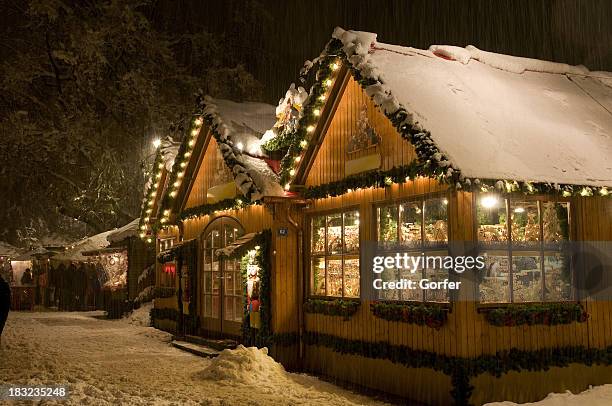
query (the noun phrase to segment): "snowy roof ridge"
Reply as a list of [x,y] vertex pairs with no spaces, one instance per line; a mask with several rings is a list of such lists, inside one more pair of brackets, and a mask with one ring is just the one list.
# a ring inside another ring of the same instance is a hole
[[138,229],[140,221],[140,218],[137,218],[121,227],[114,230],[108,234],[106,238],[109,243],[113,243],[121,241],[129,237],[135,237],[138,233]]
[[388,117],[402,110],[407,112],[403,122],[415,131],[422,131],[425,137],[416,137],[439,151],[430,156],[458,174],[461,180],[495,179],[546,183],[558,188],[562,185],[612,187],[612,167],[606,157],[612,156],[612,90],[608,84],[612,74],[605,72],[589,73],[587,68],[491,53],[472,47],[434,46],[427,50],[378,43],[376,34],[342,29],[338,26],[331,36],[342,43],[342,49],[350,66],[371,84],[364,85],[365,91]]
[[279,196],[283,194],[277,175],[272,171],[264,160],[267,156],[261,146],[261,138],[267,129],[271,128],[275,121],[275,107],[264,103],[249,102],[239,103],[221,99],[214,99],[209,96],[203,96],[199,101],[203,115],[211,127],[211,131],[215,137],[220,152],[226,164],[231,171],[235,182],[241,193],[251,201],[259,201],[265,196]]

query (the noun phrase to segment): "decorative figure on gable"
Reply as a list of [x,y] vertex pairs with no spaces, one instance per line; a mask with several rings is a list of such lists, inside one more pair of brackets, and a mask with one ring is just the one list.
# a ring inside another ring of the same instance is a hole
[[380,136],[376,133],[374,129],[370,124],[367,113],[367,105],[364,103],[360,111],[360,115],[357,124],[357,129],[351,136],[348,146],[347,152],[350,153],[366,149],[372,146],[378,145],[381,141]]
[[297,126],[303,104],[307,98],[308,94],[303,87],[296,88],[294,83],[292,84],[286,93],[284,98],[280,99],[279,104],[276,109],[276,113],[277,121],[274,126],[277,133],[294,132]]

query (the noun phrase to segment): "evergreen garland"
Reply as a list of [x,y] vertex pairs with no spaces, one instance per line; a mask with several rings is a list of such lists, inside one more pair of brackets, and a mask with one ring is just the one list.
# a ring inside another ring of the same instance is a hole
[[346,321],[350,320],[351,316],[355,314],[359,309],[361,303],[356,300],[346,300],[338,299],[334,300],[316,299],[308,299],[304,304],[304,311],[307,313],[315,313],[333,316],[341,316]]
[[485,317],[488,323],[495,326],[508,326],[531,325],[541,324],[544,325],[551,325],[568,324],[574,322],[586,322],[589,316],[583,309],[581,305],[576,303],[551,303],[549,304],[536,304],[504,307],[490,309],[485,312]]
[[213,214],[218,211],[230,210],[231,209],[239,209],[252,204],[261,204],[258,202],[245,202],[240,198],[228,198],[215,203],[205,204],[186,209],[181,212],[179,218],[183,221],[185,220]]
[[437,305],[432,305],[383,302],[374,302],[370,304],[370,310],[375,317],[391,321],[397,321],[411,324],[424,325],[433,328],[438,329],[446,323],[447,319],[447,309]]
[[576,346],[528,351],[513,349],[498,352],[494,355],[484,355],[474,358],[467,358],[443,355],[428,351],[420,350],[415,350],[403,345],[394,345],[384,341],[374,342],[346,339],[330,335],[307,332],[301,337],[306,345],[323,346],[341,354],[355,355],[376,359],[384,359],[411,368],[429,368],[443,373],[450,376],[453,387],[451,393],[456,405],[468,405],[474,388],[469,381],[473,378],[484,373],[488,373],[498,378],[511,371],[545,371],[552,367],[566,367],[573,363],[588,365],[601,365],[608,366],[612,365],[612,346],[601,349]]

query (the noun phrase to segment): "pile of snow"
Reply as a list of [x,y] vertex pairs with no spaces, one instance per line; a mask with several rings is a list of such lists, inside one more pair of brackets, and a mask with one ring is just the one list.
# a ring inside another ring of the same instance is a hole
[[429,134],[440,153],[433,157],[444,167],[459,169],[463,176],[473,179],[500,179],[597,186],[612,186],[612,166],[608,163],[612,152],[612,89],[607,80],[612,74],[604,72],[590,72],[583,67],[484,52],[472,46],[464,48],[437,45],[425,50],[376,42],[376,34],[345,30],[337,27],[332,36],[341,41],[349,63],[365,77],[378,81],[364,90],[386,114],[392,114],[402,107],[409,113],[406,123]]
[[128,323],[133,325],[147,327],[151,325],[150,312],[153,307],[152,301],[147,303],[143,303],[139,308],[134,310],[127,316],[123,319]]
[[247,347],[240,345],[235,349],[231,350],[229,349],[223,350],[201,374],[201,378],[216,381],[222,381],[227,384],[232,385],[257,385],[263,387],[271,387],[276,386],[288,379],[288,375],[283,366],[268,355],[268,348],[259,349],[255,347]]
[[[585,391],[578,394],[574,394],[568,391],[564,393],[551,393],[543,400],[536,402],[520,404],[526,406],[530,405],[535,406],[566,406],[577,405],[600,406],[608,406],[612,404],[612,384],[607,384],[602,386],[592,387]],[[508,401],[496,402],[486,404],[485,406],[518,406],[519,404]]]
[[139,275],[138,280],[139,285],[144,280],[150,275],[154,272],[155,268],[155,264],[153,264],[143,270],[143,272]]
[[155,286],[151,285],[142,290],[137,296],[134,300],[134,302],[141,303],[147,302],[153,299],[153,296],[155,292]]

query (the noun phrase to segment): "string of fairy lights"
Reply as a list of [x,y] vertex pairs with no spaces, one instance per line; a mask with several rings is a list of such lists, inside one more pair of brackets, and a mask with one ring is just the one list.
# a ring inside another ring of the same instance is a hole
[[[165,166],[162,156],[162,148],[160,144],[157,145],[156,157],[150,179],[150,186],[146,195],[139,226],[140,230],[140,237],[150,243],[153,242],[152,236],[156,230],[167,225],[170,221],[171,210],[169,207],[172,201],[177,195],[185,176],[185,172],[189,159],[191,156],[204,121],[201,116],[197,116],[193,121],[189,131],[180,146],[172,167],[167,184],[167,192],[162,199],[158,212],[162,215],[157,219],[153,214],[153,210]],[[154,224],[152,220],[157,220]]]

